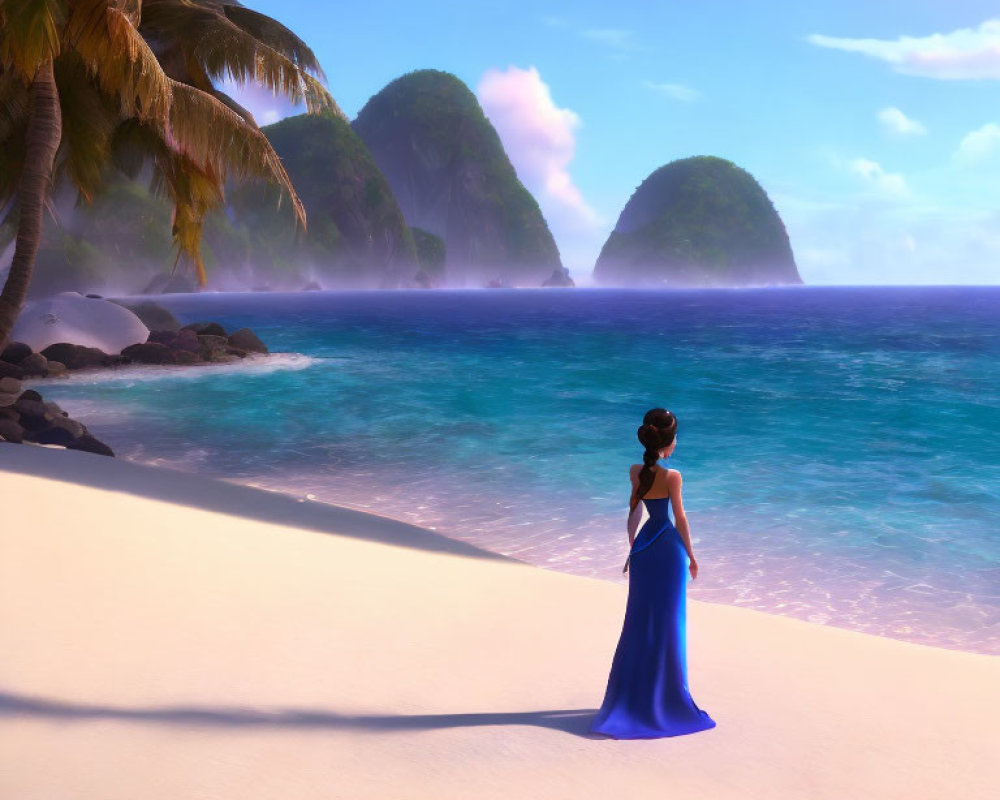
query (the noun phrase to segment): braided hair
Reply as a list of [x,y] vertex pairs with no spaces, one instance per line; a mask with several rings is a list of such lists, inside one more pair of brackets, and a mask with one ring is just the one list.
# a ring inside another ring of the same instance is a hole
[[647,412],[643,420],[643,425],[638,428],[637,434],[639,441],[644,446],[643,461],[643,466],[639,473],[636,494],[638,500],[642,499],[652,486],[655,476],[653,469],[659,459],[659,451],[669,446],[675,440],[677,429],[677,419],[673,413],[662,408],[654,408]]

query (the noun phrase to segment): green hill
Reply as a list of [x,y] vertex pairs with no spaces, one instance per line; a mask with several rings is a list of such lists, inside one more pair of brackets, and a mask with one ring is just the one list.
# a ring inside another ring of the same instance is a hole
[[291,209],[287,203],[276,213],[277,193],[272,186],[250,185],[239,187],[229,193],[230,216],[235,229],[247,232],[249,250],[246,257],[260,270],[278,272],[289,261],[313,270],[339,286],[408,286],[418,266],[414,241],[388,183],[365,146],[346,121],[332,114],[312,115],[302,114],[263,128],[283,163],[305,207],[308,220],[306,235],[295,229]]
[[802,283],[793,256],[785,227],[764,190],[751,175],[728,160],[703,155],[672,162],[654,171],[635,191],[622,212],[594,267],[594,281],[608,285],[738,286]]
[[[414,240],[387,182],[362,142],[344,119],[331,115],[301,116],[286,119],[263,129],[278,152],[307,211],[307,232],[297,229],[288,200],[279,207],[277,189],[259,182],[228,187],[226,208],[206,217],[202,251],[211,288],[249,288],[260,285],[297,290],[310,280],[318,280],[323,286],[390,287],[414,285],[420,265]],[[58,223],[47,217],[30,293],[33,298],[65,290],[139,293],[154,275],[171,271],[175,256],[170,235],[171,205],[150,192],[145,181],[114,176],[92,203],[75,206],[71,192],[64,186],[56,199]],[[194,287],[194,277],[181,266],[179,284]],[[14,235],[10,221],[0,232],[0,245]]]
[[395,80],[370,99],[352,124],[390,183],[408,224],[441,237],[446,247],[445,282],[449,285],[479,285],[498,277],[516,285],[539,286],[561,264],[557,247],[536,201],[519,181],[498,137],[472,92],[454,75],[434,70],[419,70]]

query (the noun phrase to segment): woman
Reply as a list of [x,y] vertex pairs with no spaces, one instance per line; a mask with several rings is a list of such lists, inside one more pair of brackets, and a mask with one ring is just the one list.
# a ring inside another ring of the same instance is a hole
[[[687,684],[686,647],[686,571],[688,559],[692,579],[697,576],[697,566],[690,543],[690,534],[681,499],[681,473],[657,466],[658,459],[670,457],[676,445],[677,419],[670,411],[658,408],[647,412],[637,435],[644,448],[643,464],[631,467],[632,492],[628,525],[630,552],[624,569],[629,573],[629,591],[623,627],[613,661],[603,704],[589,730],[619,739],[654,738],[692,733],[715,727],[715,721],[692,701]],[[636,537],[635,530],[641,517],[640,500],[651,516]],[[677,527],[670,521],[669,510],[672,504]]]

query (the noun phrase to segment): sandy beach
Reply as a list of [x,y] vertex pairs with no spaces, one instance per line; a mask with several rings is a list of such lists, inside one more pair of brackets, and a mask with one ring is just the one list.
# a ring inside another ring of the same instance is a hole
[[543,570],[389,519],[205,478],[60,448],[0,443],[0,798],[4,800],[116,800],[374,798],[632,798],[984,800],[995,797],[1000,777],[1000,658],[911,644],[735,607],[688,601],[688,661],[691,693],[718,726],[690,736],[620,742],[586,733],[600,703],[623,616],[627,585]]

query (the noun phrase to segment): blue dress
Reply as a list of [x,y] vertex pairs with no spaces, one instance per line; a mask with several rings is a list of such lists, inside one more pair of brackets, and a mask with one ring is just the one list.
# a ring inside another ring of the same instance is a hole
[[603,703],[590,728],[591,732],[604,734],[617,739],[655,738],[687,734],[715,727],[715,721],[695,704],[688,690],[686,648],[686,586],[690,562],[680,534],[670,519],[670,498],[643,499],[650,516],[634,540],[629,557],[629,591],[622,632],[614,656]]

